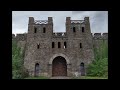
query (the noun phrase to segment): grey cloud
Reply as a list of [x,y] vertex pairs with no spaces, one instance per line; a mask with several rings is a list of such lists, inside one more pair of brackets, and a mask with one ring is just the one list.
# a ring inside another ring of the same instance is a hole
[[93,28],[93,32],[108,32],[108,27],[107,29],[108,25],[108,19],[107,12],[101,11],[99,12],[95,12],[93,19],[92,17],[92,21],[91,25],[92,23],[91,27]]
[[54,31],[57,32],[65,32],[65,20],[64,16],[60,16],[62,17],[56,17],[54,21]]
[[87,11],[72,11],[72,14],[80,14],[85,12]]
[[91,30],[93,33],[98,32],[108,32],[108,12],[104,11],[38,11],[40,12],[36,11],[14,11],[12,17],[12,33],[20,33],[27,32],[28,25],[28,21],[29,17],[34,17],[35,20],[48,20],[48,17],[53,17],[54,29],[55,32],[64,32],[65,30],[65,23],[66,17],[71,17],[72,20],[79,20],[82,19],[83,21],[85,16],[89,16],[90,18]]

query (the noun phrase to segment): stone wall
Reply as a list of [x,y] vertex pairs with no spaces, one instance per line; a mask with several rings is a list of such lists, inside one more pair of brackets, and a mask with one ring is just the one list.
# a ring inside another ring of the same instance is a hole
[[19,41],[25,41],[27,37],[27,34],[25,33],[23,34],[17,34],[16,36],[16,40]]
[[103,34],[99,33],[94,33],[93,38],[93,44],[94,48],[97,48],[102,47],[100,46],[104,43],[108,44],[108,33],[101,33]]
[[12,33],[12,40],[16,38],[14,33],[13,35]]
[[[34,20],[34,18],[33,17],[29,17],[28,32],[27,34],[17,34],[16,38],[13,34],[12,36],[12,40],[14,37],[18,42],[18,46],[22,47],[25,51],[24,65],[26,69],[28,69],[30,75],[34,75],[35,65],[37,62],[40,66],[40,75],[51,76],[52,76],[52,63],[51,63],[54,58],[58,56],[61,56],[65,58],[67,62],[67,67],[68,76],[72,76],[76,73],[74,72],[80,72],[80,64],[83,63],[85,64],[85,68],[87,68],[87,66],[94,58],[93,46],[94,47],[99,47],[100,45],[100,43],[105,42],[107,43],[108,38],[108,34],[107,33],[103,33],[101,36],[101,33],[94,33],[94,35],[92,35],[90,28],[90,26],[89,17],[85,17],[84,20],[71,20],[70,17],[67,17],[66,20],[66,32],[57,33],[53,33],[53,22],[52,17],[48,17],[48,20]],[[61,48],[58,48],[58,42],[60,42],[61,46]],[[52,42],[54,42],[54,48],[52,48]],[[66,42],[66,48],[64,48],[64,42]],[[75,27],[75,32],[73,32],[73,27]],[[83,32],[82,27],[84,27],[84,31]],[[80,42],[82,46],[80,49]],[[45,28],[45,33],[43,29],[43,28]],[[36,32],[35,30],[36,27]]]

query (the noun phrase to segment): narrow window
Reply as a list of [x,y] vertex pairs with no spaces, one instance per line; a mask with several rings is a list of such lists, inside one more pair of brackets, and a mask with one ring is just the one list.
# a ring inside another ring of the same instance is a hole
[[82,32],[84,32],[84,27],[82,27]]
[[46,32],[46,28],[44,26],[43,31],[44,34]]
[[73,27],[73,32],[76,32],[75,27]]
[[82,48],[82,43],[80,43],[80,48]]
[[61,45],[59,41],[58,44],[58,48],[61,48]]
[[37,33],[37,28],[35,26],[34,31],[34,33]]
[[40,44],[37,44],[37,49],[41,48],[40,47]]
[[52,44],[52,48],[56,47],[55,46],[53,41]]
[[64,42],[64,48],[67,48],[66,42]]

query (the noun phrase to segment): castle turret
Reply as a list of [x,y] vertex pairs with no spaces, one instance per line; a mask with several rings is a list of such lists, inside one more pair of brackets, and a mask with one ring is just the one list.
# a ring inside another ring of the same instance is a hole
[[33,34],[34,33],[33,29],[34,31],[34,18],[33,17],[29,17],[28,26],[28,34]]
[[53,18],[52,17],[48,17],[48,27],[47,31],[48,33],[47,34],[49,35],[46,35],[52,37],[53,31]]
[[68,16],[66,19],[66,31],[68,38],[78,38],[82,37],[82,34],[84,34],[85,30],[84,31],[85,21],[83,20],[71,20],[70,16],[69,18]]
[[85,17],[84,19],[85,23],[85,37],[87,41],[88,44],[86,44],[90,46],[90,47],[91,49],[93,45],[91,44],[93,43],[92,38],[91,30],[90,26],[89,17]]
[[33,17],[29,17],[29,23],[27,24],[31,25],[34,24],[34,18]]
[[69,35],[71,31],[70,32],[71,22],[71,18],[70,17],[66,17],[66,34]]
[[52,17],[48,17],[48,24],[52,24],[53,26],[53,21]]
[[32,38],[35,37],[42,37],[47,38],[48,36],[51,37],[53,32],[53,22],[52,17],[48,17],[48,20],[34,20],[34,18],[33,17],[29,17],[28,31],[28,35],[29,39],[31,36]]

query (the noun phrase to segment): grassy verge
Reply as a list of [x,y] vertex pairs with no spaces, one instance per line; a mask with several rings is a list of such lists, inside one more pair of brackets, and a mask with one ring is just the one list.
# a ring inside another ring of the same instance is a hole
[[49,78],[44,76],[40,76],[38,77],[28,77],[24,79],[49,79]]
[[94,77],[86,76],[82,76],[77,78],[74,77],[73,79],[109,79],[106,77],[107,78],[103,77]]
[[[79,77],[74,77],[70,79],[109,79],[106,77],[107,78],[103,77],[96,77],[86,76],[83,76]],[[28,77],[24,79],[51,79],[49,78],[44,76],[40,76],[38,77]]]

